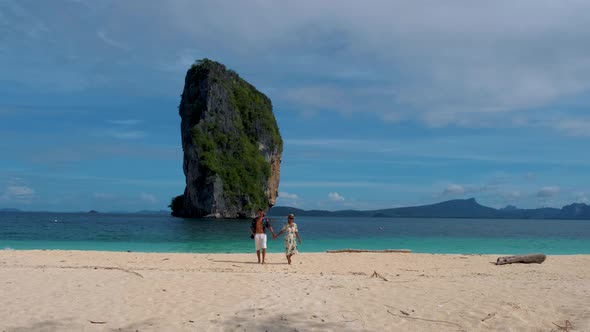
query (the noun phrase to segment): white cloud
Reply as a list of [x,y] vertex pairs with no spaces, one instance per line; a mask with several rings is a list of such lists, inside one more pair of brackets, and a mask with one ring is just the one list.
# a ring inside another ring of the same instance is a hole
[[[359,6],[357,1],[322,2],[301,0],[296,5],[288,3],[258,3],[238,4],[229,12],[222,4],[208,5],[207,17],[194,18],[195,10],[189,2],[180,2],[170,6],[167,13],[176,27],[200,39],[224,39],[228,42],[220,47],[239,54],[247,50],[255,54],[283,52],[294,70],[305,69],[324,77],[338,77],[340,81],[356,82],[362,79],[365,84],[313,85],[297,85],[283,90],[283,97],[300,105],[302,109],[332,109],[343,113],[358,112],[373,113],[395,121],[409,117],[421,120],[432,126],[460,125],[466,126],[514,123],[521,125],[528,123],[527,116],[534,117],[533,109],[588,90],[590,71],[589,49],[584,31],[588,28],[590,4],[586,2],[522,1],[516,4],[509,1],[478,2],[460,1],[445,4],[429,1],[371,1],[369,5]],[[354,64],[361,68],[342,77],[341,73]],[[258,19],[254,22],[248,19],[247,12],[256,12]],[[336,60],[330,51],[339,50]],[[534,8],[536,14],[532,18],[529,13]],[[308,49],[314,52],[304,53],[300,49]],[[203,22],[210,28],[202,30]],[[374,89],[372,98],[367,90]],[[530,112],[523,117],[520,111]]]
[[463,184],[458,184],[452,183],[447,185],[437,196],[441,198],[452,198],[467,195],[487,201],[491,204],[495,204],[499,206],[506,203],[513,204],[524,198],[522,191],[518,187],[521,182],[513,183],[520,176],[508,174],[493,174],[488,180],[481,183]]
[[33,150],[24,155],[24,159],[35,163],[52,164],[67,163],[85,160],[94,160],[103,158],[126,157],[131,157],[146,160],[182,160],[182,150],[174,145],[133,144],[122,141],[111,144],[83,144],[79,142],[74,142],[67,146],[54,148],[41,146],[32,147]]
[[[306,109],[333,110],[345,114],[350,114],[361,111],[366,112],[381,113],[383,104],[392,102],[395,98],[395,93],[393,88],[375,87],[361,87],[352,89],[336,85],[316,85],[314,86],[303,86],[287,89],[283,91],[281,97],[287,101],[298,105]],[[382,116],[390,122],[397,122],[404,118],[400,111],[389,110]]]
[[381,182],[355,181],[306,181],[286,182],[281,182],[281,185],[286,187],[293,188],[302,188],[325,187],[353,188],[361,188],[384,187],[391,187],[396,184],[389,184]]
[[129,126],[137,125],[141,123],[142,121],[143,120],[133,119],[127,119],[123,120],[110,120],[109,122],[116,125]]
[[555,123],[554,127],[558,130],[564,134],[569,136],[590,137],[590,119],[568,119],[566,120],[562,120]]
[[450,196],[461,195],[465,194],[466,191],[464,187],[460,185],[456,184],[450,184],[444,189],[441,195],[444,196]]
[[152,194],[146,193],[141,193],[140,195],[140,199],[144,202],[151,204],[154,204],[158,202],[157,198]]
[[[330,159],[334,161],[334,154],[345,151],[347,155],[342,155],[348,162],[355,161],[350,155],[360,153],[364,154],[372,153],[383,162],[385,155],[394,157],[398,155],[397,162],[402,163],[408,161],[407,157],[426,158],[440,158],[448,162],[458,162],[463,160],[510,163],[561,165],[565,164],[590,166],[590,161],[584,156],[573,154],[560,146],[561,142],[547,139],[541,142],[538,137],[518,136],[520,137],[492,135],[476,135],[456,136],[450,135],[446,137],[402,138],[392,140],[332,138],[285,139],[285,146],[298,148],[294,152],[306,156],[312,153],[324,156],[330,153]],[[527,155],[504,149],[498,149],[497,146],[512,146],[517,144],[527,144],[532,155]],[[535,173],[522,174],[531,181],[535,179]],[[552,158],[547,158],[543,156],[549,150],[552,154]],[[365,157],[356,161],[371,161]]]
[[177,188],[186,186],[183,180],[178,180],[155,179],[151,178],[147,179],[140,178],[140,179],[127,178],[107,177],[87,175],[77,175],[41,172],[43,173],[23,173],[23,175],[38,177],[46,179],[55,179],[79,182],[93,182],[114,183],[130,185],[149,186],[156,186],[165,188],[168,187],[173,187]]
[[[446,3],[431,1],[372,0],[363,5],[353,0],[327,1],[301,0],[296,2],[274,1],[234,2],[177,0],[146,5],[140,1],[85,1],[83,6],[67,3],[56,6],[49,4],[35,4],[39,9],[31,16],[31,5],[14,2],[0,2],[1,22],[15,30],[5,47],[15,58],[20,54],[37,54],[31,47],[49,51],[47,59],[65,52],[70,56],[127,69],[129,62],[142,68],[168,69],[183,73],[196,58],[210,56],[232,65],[238,71],[252,74],[255,82],[270,86],[277,85],[273,98],[283,98],[309,113],[328,109],[344,113],[370,113],[388,121],[418,120],[432,126],[455,126],[530,125],[541,107],[590,91],[590,46],[586,41],[590,23],[590,2],[537,0],[476,2],[463,0]],[[67,81],[67,87],[94,87],[96,78],[80,70],[78,66],[52,68],[44,62],[47,84],[60,85],[54,81]],[[72,29],[63,30],[63,12],[72,12]],[[111,73],[109,84],[127,81]],[[87,35],[95,35],[102,43],[87,43]],[[12,79],[23,76],[22,69],[16,66]],[[305,84],[291,78],[294,72],[305,78]],[[208,45],[206,55],[192,45]],[[119,49],[129,50],[130,57],[121,58]],[[149,79],[147,84],[153,85],[158,79]],[[121,70],[121,75],[129,76],[128,70]],[[169,49],[177,50],[170,56]]]
[[129,131],[118,131],[112,130],[107,132],[107,135],[115,138],[122,139],[138,139],[146,137],[148,135],[143,131],[139,131],[135,130]]
[[168,60],[159,65],[159,68],[164,71],[178,73],[178,72],[182,73],[186,72],[189,67],[198,59],[203,58],[203,52],[195,49],[185,49],[179,51]]
[[115,40],[108,36],[106,32],[104,31],[99,30],[98,32],[97,30],[97,35],[103,42],[109,46],[116,48],[125,50],[129,50],[130,48],[129,44],[119,41]]
[[547,186],[542,188],[537,192],[536,196],[539,198],[550,198],[555,196],[559,194],[560,190],[560,187],[556,186]]
[[279,192],[279,196],[277,197],[289,200],[298,200],[299,198],[297,194],[293,194],[286,192]]
[[513,190],[515,191],[512,191],[505,193],[505,197],[509,199],[517,199],[521,197],[522,197],[522,195],[521,191],[517,190]]
[[575,194],[575,198],[577,203],[581,203],[590,204],[590,195],[587,194],[589,193],[583,192],[579,192]]
[[22,202],[25,201],[29,201],[35,197],[35,189],[26,186],[14,185],[9,185],[0,197],[2,200],[9,201],[18,201]]
[[328,198],[332,201],[343,201],[346,199],[343,196],[336,192],[331,192],[328,194]]
[[328,139],[324,138],[310,138],[306,139],[289,139],[285,140],[285,144],[292,146],[298,146],[316,148],[324,148],[332,150],[336,149],[350,151],[365,151],[371,148],[380,147],[384,145],[390,146],[390,142],[379,141],[375,140],[357,139],[344,139],[332,138]]
[[115,198],[116,196],[112,194],[100,192],[94,193],[94,198],[101,200],[110,200]]

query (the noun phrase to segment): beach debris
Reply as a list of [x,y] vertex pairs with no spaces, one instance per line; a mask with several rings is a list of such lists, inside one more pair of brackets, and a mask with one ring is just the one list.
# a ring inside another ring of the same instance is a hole
[[418,320],[423,321],[438,323],[443,323],[453,325],[458,327],[462,329],[464,329],[464,327],[458,324],[451,322],[439,320],[434,320],[416,317],[407,316],[403,316],[395,314],[388,310],[387,311],[388,313],[394,316],[402,318]]
[[95,266],[82,266],[76,268],[92,268],[96,270],[96,269],[113,270],[118,270],[132,274],[133,274],[142,278],[144,278],[143,275],[140,274],[134,271],[133,271],[119,267],[113,267],[105,266],[107,267]]
[[143,275],[140,274],[134,271],[118,267],[104,267],[104,269],[111,270],[119,270],[135,275],[141,277],[139,278],[144,278]]
[[551,323],[554,325],[559,329],[555,330],[553,329],[550,331],[554,332],[561,331],[568,332],[572,330],[573,330],[573,326],[571,322],[568,319],[567,321],[566,319],[565,324],[564,326],[557,325],[559,324]]
[[330,253],[362,253],[366,252],[375,253],[411,253],[411,250],[407,249],[395,249],[375,250],[355,249],[340,249],[338,250],[328,250],[325,252]]
[[445,304],[455,299],[453,298],[450,299],[439,304],[438,303],[438,307],[443,307],[444,305]]
[[104,321],[97,321],[89,320],[90,323],[95,324],[105,324],[108,322]]
[[405,311],[394,307],[389,305],[385,305],[386,307],[397,310],[401,313],[406,316],[408,316],[411,314],[408,311],[414,312],[414,310],[407,309],[409,310],[407,311]]
[[480,320],[483,322],[495,316],[496,314],[496,312],[492,313],[491,313],[487,315],[487,316]]
[[[340,323],[344,323],[361,322],[364,328],[366,327],[366,323],[363,317],[359,312],[355,311],[338,311],[325,315],[326,319],[329,316],[336,314],[340,314],[343,320],[337,322]],[[359,317],[358,318],[350,317],[350,315],[348,314],[354,314]]]
[[526,263],[524,264],[533,263],[538,263],[540,264],[544,262],[546,258],[546,254],[528,254],[526,255],[507,256],[499,257],[496,262],[496,265],[501,265],[517,263]]
[[371,278],[377,277],[380,278],[385,281],[389,281],[387,279],[376,271],[375,270],[371,276]]

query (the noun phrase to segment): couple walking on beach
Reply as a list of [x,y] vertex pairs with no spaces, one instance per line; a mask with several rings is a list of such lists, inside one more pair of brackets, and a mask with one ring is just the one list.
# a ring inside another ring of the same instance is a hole
[[[284,241],[286,257],[288,264],[291,264],[291,257],[297,253],[297,247],[296,238],[301,245],[302,241],[298,231],[297,225],[294,221],[295,216],[292,214],[288,214],[288,222],[283,227],[279,233],[275,235],[274,231],[267,218],[264,218],[264,213],[262,209],[258,209],[258,217],[253,220],[251,226],[252,238],[254,239],[258,263],[264,264],[267,245],[267,240],[266,229],[269,228],[274,240],[283,233],[285,233]],[[262,261],[261,258],[261,253],[262,255]]]

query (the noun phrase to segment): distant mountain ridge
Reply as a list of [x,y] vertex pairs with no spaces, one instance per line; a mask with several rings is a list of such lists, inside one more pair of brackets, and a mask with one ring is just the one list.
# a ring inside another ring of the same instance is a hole
[[[500,209],[483,206],[474,198],[443,201],[439,203],[427,205],[363,211],[353,210],[330,211],[324,210],[305,210],[292,207],[278,206],[271,208],[269,216],[279,217],[286,216],[290,213],[300,216],[350,217],[388,217],[411,218],[467,218],[490,219],[569,219],[590,220],[590,205],[582,203],[575,203],[558,208],[521,209],[510,205]],[[170,210],[143,210],[134,212],[126,211],[110,211],[105,213],[140,214],[157,214],[168,215]],[[14,208],[0,208],[0,213],[12,213],[38,212],[56,213],[48,211],[24,211]],[[89,213],[80,211],[68,213]]]
[[491,219],[573,219],[590,220],[590,205],[582,203],[576,203],[564,206],[561,209],[555,208],[520,209],[513,206],[509,206],[499,209],[484,206],[478,203],[474,197],[467,199],[459,199],[451,200],[429,205],[363,211],[353,210],[330,211],[320,210],[310,210],[308,211],[296,208],[276,206],[271,209],[269,213],[270,216],[285,216],[292,213],[298,216],[318,216],[341,217],[389,217],[412,218],[468,218]]

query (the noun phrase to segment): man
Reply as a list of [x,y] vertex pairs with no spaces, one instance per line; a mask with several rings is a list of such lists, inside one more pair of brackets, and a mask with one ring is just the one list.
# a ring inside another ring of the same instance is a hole
[[[267,241],[266,228],[268,228],[273,236],[274,238],[274,232],[268,220],[264,218],[264,213],[262,209],[258,209],[258,217],[253,220],[251,227],[252,236],[254,237],[256,252],[258,260],[258,263],[265,264],[265,256],[267,245]],[[262,261],[261,258],[261,250],[262,252]]]

